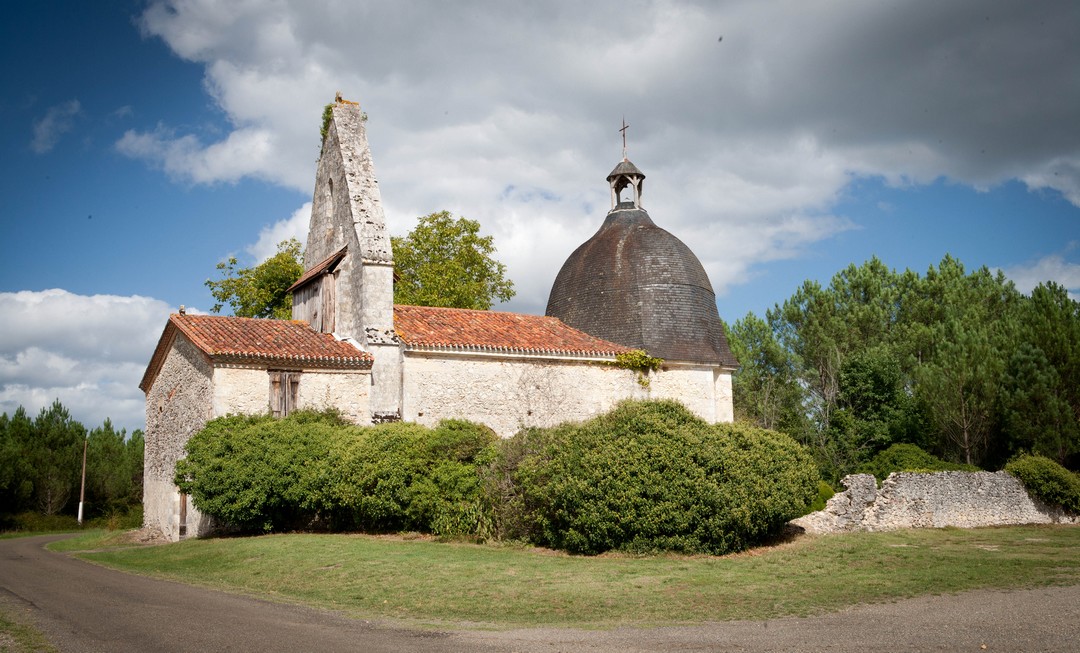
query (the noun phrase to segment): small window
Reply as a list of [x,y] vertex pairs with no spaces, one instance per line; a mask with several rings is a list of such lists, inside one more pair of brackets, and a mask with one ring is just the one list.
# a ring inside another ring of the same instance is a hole
[[301,374],[298,372],[270,371],[270,405],[272,414],[276,418],[284,417],[297,409],[298,397],[298,390]]

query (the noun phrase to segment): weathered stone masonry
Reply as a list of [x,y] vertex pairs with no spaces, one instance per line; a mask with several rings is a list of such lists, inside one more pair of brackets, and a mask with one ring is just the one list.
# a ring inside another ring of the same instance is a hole
[[867,474],[850,475],[841,480],[847,490],[834,495],[823,510],[792,521],[812,533],[826,533],[860,531],[880,531],[910,528],[976,527],[1006,525],[1059,523],[1080,523],[1077,516],[1047,506],[1031,498],[1019,480],[1003,471],[993,472],[892,473],[878,489],[874,476]]

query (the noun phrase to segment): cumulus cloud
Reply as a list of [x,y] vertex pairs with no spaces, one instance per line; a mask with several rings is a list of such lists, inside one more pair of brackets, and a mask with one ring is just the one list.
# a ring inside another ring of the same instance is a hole
[[1053,281],[1065,288],[1072,299],[1080,301],[1080,264],[1069,262],[1060,254],[1051,254],[1027,264],[1002,269],[1006,276],[1013,281],[1018,290],[1026,294],[1030,293],[1035,287],[1044,282]]
[[223,3],[206,0],[153,1],[139,19],[144,34],[162,39],[178,56],[204,66],[206,88],[234,128],[218,142],[167,127],[126,133],[116,147],[192,183],[211,183],[252,177],[309,193],[318,146],[318,115],[336,90],[362,103],[369,116],[369,135],[392,233],[404,234],[421,215],[444,209],[482,221],[520,287],[514,309],[541,308],[559,262],[600,224],[609,204],[604,178],[622,154],[617,128],[624,114],[631,124],[629,157],[647,174],[645,202],[656,222],[692,244],[720,291],[747,278],[755,264],[791,256],[852,226],[830,210],[852,179],[876,176],[896,185],[920,184],[943,178],[984,189],[1015,178],[1035,189],[1053,189],[1080,207],[1080,134],[1071,111],[1080,103],[1080,56],[1072,26],[1080,22],[1080,5],[1066,0],[1042,2],[964,0],[946,3],[768,0],[714,3],[683,0],[509,3],[475,0],[450,3],[349,3],[273,0]]
[[302,245],[306,243],[312,207],[312,202],[306,202],[289,217],[263,227],[260,231],[257,241],[247,246],[244,250],[255,259],[256,264],[261,263],[277,253],[277,245],[281,242],[293,238],[299,241]]
[[144,427],[144,399],[138,385],[172,307],[161,301],[141,296],[79,295],[60,289],[0,293],[0,411],[10,414],[21,404],[32,415],[58,398],[84,425],[93,428],[109,416],[116,425],[131,429]]
[[265,129],[248,129],[232,131],[225,140],[205,145],[194,135],[178,136],[163,125],[151,132],[126,131],[116,144],[118,151],[133,158],[141,159],[158,166],[175,179],[192,181],[196,183],[234,182],[245,176],[277,181],[276,175],[269,173],[259,162],[267,163],[276,155],[273,133]]
[[50,107],[42,118],[33,124],[33,137],[30,144],[31,149],[38,154],[44,154],[50,152],[57,144],[62,136],[74,127],[74,119],[81,111],[81,104],[76,98],[66,102]]

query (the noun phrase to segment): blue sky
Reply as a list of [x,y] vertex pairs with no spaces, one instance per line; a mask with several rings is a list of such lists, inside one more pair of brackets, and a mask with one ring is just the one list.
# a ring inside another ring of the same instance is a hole
[[406,234],[418,216],[443,209],[480,220],[518,287],[518,297],[498,309],[542,313],[554,275],[567,255],[598,228],[608,207],[607,174],[621,156],[620,120],[629,122],[629,158],[647,174],[644,201],[654,220],[692,246],[711,276],[722,317],[731,321],[783,301],[808,277],[826,283],[838,269],[877,256],[891,267],[923,272],[949,252],[969,266],[1002,269],[1023,290],[1053,279],[1080,295],[1080,49],[1074,35],[1080,12],[1075,2],[800,2],[784,0],[701,2],[686,0],[508,3],[213,1],[24,2],[7,8],[0,29],[0,218],[3,230],[0,284],[0,411],[23,405],[33,412],[57,397],[89,426],[109,417],[129,430],[144,425],[139,380],[169,312],[181,304],[205,312],[213,303],[203,283],[226,256],[255,264],[283,237],[304,235],[317,155],[320,109],[339,91],[369,112],[369,136],[392,234]]

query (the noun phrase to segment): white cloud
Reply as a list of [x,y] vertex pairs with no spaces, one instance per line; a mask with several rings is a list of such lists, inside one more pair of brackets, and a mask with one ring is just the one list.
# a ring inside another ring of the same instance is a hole
[[0,411],[10,414],[21,404],[32,415],[58,398],[88,429],[98,425],[108,416],[116,425],[131,429],[144,427],[144,399],[138,385],[172,307],[159,300],[139,296],[77,295],[57,288],[43,291],[0,292]]
[[289,217],[263,227],[256,242],[244,248],[255,260],[256,264],[261,263],[277,253],[277,246],[280,242],[293,238],[299,241],[302,245],[306,244],[309,227],[312,206],[312,202],[306,202]]
[[1008,267],[1002,270],[1008,278],[1012,280],[1018,289],[1023,293],[1028,294],[1041,283],[1051,281],[1055,282],[1068,290],[1070,298],[1080,301],[1080,263],[1069,262],[1062,254],[1052,254],[1044,257],[1030,263]]
[[156,130],[149,132],[126,131],[116,145],[118,151],[133,158],[141,159],[161,167],[173,178],[200,183],[235,182],[245,176],[276,181],[280,181],[260,163],[271,161],[279,153],[275,151],[273,133],[264,129],[245,129],[231,132],[225,140],[203,146],[197,137],[190,135],[176,137],[172,131],[160,125]]
[[81,111],[81,104],[76,98],[49,108],[44,116],[33,124],[33,137],[30,144],[31,149],[38,154],[46,154],[54,148],[62,136],[74,127],[74,119]]
[[[363,103],[391,232],[403,235],[421,215],[443,208],[481,221],[520,286],[514,309],[541,308],[560,261],[601,223],[608,201],[604,177],[622,154],[617,129],[623,115],[631,124],[629,157],[647,174],[645,202],[656,222],[692,245],[719,291],[745,280],[756,263],[792,257],[852,225],[832,214],[833,206],[853,179],[878,176],[895,185],[923,184],[942,178],[984,189],[1017,178],[1033,189],[1052,188],[1080,207],[1080,134],[1073,115],[1080,102],[1080,55],[1071,26],[1080,21],[1080,5],[1066,0],[1042,2],[964,0],[946,3],[762,0],[719,3],[671,0],[637,2],[556,0],[528,4],[473,0],[451,3],[351,3],[275,0],[222,3],[209,0],[153,1],[141,18],[141,28],[205,70],[206,89],[234,126],[231,132],[215,143],[165,126],[149,132],[130,131],[116,144],[120,151],[160,166],[176,178],[199,184],[252,177],[309,193],[318,151],[318,118],[336,90]],[[266,230],[250,251],[267,252],[266,243],[293,221]]]

